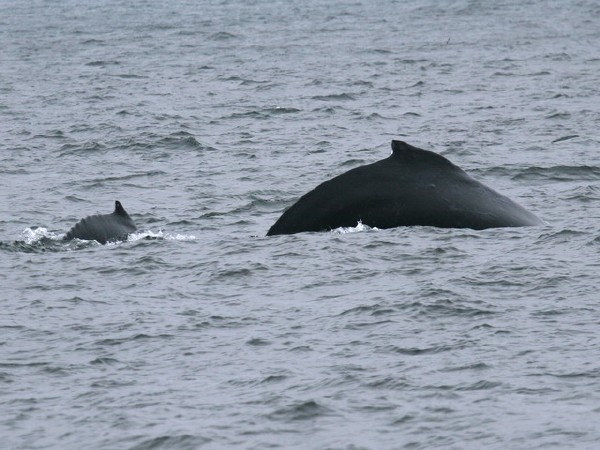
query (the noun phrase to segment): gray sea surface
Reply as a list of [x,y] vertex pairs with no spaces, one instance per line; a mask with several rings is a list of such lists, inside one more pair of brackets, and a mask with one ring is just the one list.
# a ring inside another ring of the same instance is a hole
[[[0,0],[0,449],[477,449],[600,449],[600,5],[596,0],[410,1],[250,1]],[[266,237],[266,232],[285,209],[318,184],[349,169],[388,157],[392,138],[440,153],[481,181],[522,204],[545,221],[544,227],[479,230],[420,227],[377,230],[364,225],[328,232]],[[125,242],[102,245],[88,241],[62,242],[63,234],[83,216],[110,212],[119,199],[140,228]]]

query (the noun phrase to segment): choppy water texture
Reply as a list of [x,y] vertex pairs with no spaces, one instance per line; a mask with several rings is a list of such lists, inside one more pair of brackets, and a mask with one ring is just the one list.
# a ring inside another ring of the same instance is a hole
[[[128,2],[123,0],[86,2],[0,2],[0,448],[18,449],[310,448],[314,449],[597,448],[600,437],[600,312],[598,288],[600,241],[600,7],[596,1],[309,1]],[[544,227],[479,231],[434,229],[425,227],[373,230],[368,227],[266,238],[265,233],[284,208],[325,179],[387,156],[393,137],[442,154],[480,180],[524,205],[548,222]],[[110,212],[118,198],[141,230],[126,242],[102,246],[88,242],[61,242],[62,234],[85,215]]]

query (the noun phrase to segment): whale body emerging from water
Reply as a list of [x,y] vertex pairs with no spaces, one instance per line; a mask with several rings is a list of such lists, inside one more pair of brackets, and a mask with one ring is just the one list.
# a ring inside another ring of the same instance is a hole
[[64,240],[70,240],[76,238],[86,240],[95,240],[102,244],[113,241],[123,240],[127,238],[128,234],[135,232],[137,228],[132,220],[119,201],[115,201],[115,209],[111,214],[97,215],[89,216],[81,220],[66,233]]
[[469,228],[478,230],[499,227],[518,227],[544,224],[541,220],[518,204],[474,179],[441,155],[414,147],[402,141],[392,140],[392,155],[376,163],[358,167],[321,184],[303,196],[283,214],[269,230],[267,235],[293,234],[301,232],[330,230],[341,227],[354,227],[359,222],[369,226],[383,229],[401,226],[432,226],[446,228]]

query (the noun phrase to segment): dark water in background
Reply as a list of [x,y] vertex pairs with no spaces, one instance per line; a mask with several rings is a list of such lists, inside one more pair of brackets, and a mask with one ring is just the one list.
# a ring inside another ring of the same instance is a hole
[[[104,0],[94,2],[0,1],[0,448],[88,448],[133,449],[256,448],[375,449],[383,448],[598,448],[600,437],[600,297],[598,293],[600,198],[600,6],[594,1],[303,2],[133,2]],[[480,231],[418,228],[376,231],[362,228],[268,238],[263,236],[285,207],[318,183],[351,168],[387,157],[392,137],[443,154],[478,179],[523,204],[548,222],[545,227]],[[142,230],[127,242],[105,246],[59,239],[82,216],[109,212],[119,198]]]

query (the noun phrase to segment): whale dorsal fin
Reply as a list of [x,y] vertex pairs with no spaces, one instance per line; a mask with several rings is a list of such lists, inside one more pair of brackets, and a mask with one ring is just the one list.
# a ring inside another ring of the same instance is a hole
[[408,163],[417,162],[426,163],[434,165],[442,165],[452,167],[457,167],[444,157],[436,153],[415,147],[403,141],[397,140],[392,140],[391,146],[392,148],[392,158]]
[[115,201],[115,208],[114,213],[120,215],[127,215],[127,213],[120,202],[119,200]]

